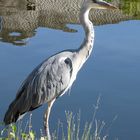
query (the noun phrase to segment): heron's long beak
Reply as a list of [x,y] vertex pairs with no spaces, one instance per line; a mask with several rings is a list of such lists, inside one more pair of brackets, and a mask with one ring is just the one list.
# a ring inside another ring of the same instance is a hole
[[99,9],[119,9],[117,7],[113,5],[102,0],[96,0],[96,8]]

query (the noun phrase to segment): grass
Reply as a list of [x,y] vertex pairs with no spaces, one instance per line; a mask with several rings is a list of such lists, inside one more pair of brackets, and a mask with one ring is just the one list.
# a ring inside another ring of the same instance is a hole
[[[91,121],[89,122],[87,121],[84,126],[84,128],[81,128],[80,123],[81,125],[81,115],[80,110],[76,117],[72,112],[68,111],[65,112],[66,116],[67,126],[67,128],[64,132],[64,127],[62,122],[59,121],[58,124],[57,128],[54,133],[51,134],[51,136],[52,140],[105,140],[108,138],[108,134],[103,134],[103,130],[105,125],[105,122],[104,121],[100,121],[96,119],[96,114],[99,107],[100,101],[100,97],[99,97],[95,106],[94,107],[93,116]],[[0,131],[0,140],[47,140],[47,138],[43,133],[43,131],[41,131],[41,135],[39,138],[37,137],[35,132],[32,127],[32,121],[31,123],[32,117],[32,115],[30,115],[29,122],[28,121],[23,131],[22,129],[22,125],[20,122],[18,125],[14,124],[12,124],[7,127],[6,127]],[[2,123],[1,125],[3,125]]]

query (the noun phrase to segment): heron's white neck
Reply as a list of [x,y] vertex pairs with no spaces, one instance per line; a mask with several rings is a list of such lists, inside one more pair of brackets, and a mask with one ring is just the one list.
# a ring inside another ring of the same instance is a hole
[[80,58],[81,63],[79,67],[79,69],[80,69],[82,65],[83,65],[90,55],[93,47],[94,39],[94,30],[92,22],[89,19],[89,14],[90,8],[83,7],[81,10],[80,15],[80,22],[83,26],[85,33],[85,37],[83,42],[80,48],[78,49],[77,54]]

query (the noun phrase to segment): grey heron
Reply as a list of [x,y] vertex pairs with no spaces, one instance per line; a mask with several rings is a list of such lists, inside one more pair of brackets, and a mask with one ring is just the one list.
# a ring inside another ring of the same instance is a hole
[[84,0],[81,7],[80,16],[79,16],[81,24],[82,24],[85,31],[85,38],[83,42],[79,48],[74,50],[66,50],[56,54],[48,58],[35,68],[23,83],[17,93],[16,97],[12,103],[10,104],[8,109],[5,115],[4,120],[5,124],[7,125],[11,123],[16,122],[19,118],[21,116],[27,112],[31,111],[37,108],[46,103],[48,103],[48,107],[44,115],[44,126],[49,140],[50,139],[49,124],[49,119],[50,113],[52,106],[56,99],[64,94],[72,85],[76,78],[78,72],[86,61],[90,55],[93,48],[94,38],[94,30],[92,22],[88,19],[89,12],[91,8],[104,9],[116,9],[116,7],[104,1],[100,0]]

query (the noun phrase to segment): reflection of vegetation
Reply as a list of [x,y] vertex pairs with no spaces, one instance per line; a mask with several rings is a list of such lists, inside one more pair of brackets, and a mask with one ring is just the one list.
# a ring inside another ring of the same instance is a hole
[[121,4],[121,8],[125,14],[132,16],[136,19],[136,18],[139,19],[140,19],[140,1],[138,0],[124,0],[126,1],[122,0],[120,1],[122,1]]
[[[18,46],[25,45],[28,41],[25,39],[35,36],[36,32],[34,31],[39,27],[44,27],[62,30],[66,32],[75,32],[77,31],[68,27],[67,28],[67,24],[79,24],[79,17],[80,5],[82,1],[83,0],[60,0],[62,1],[58,0],[53,1],[52,5],[52,1],[42,0],[43,1],[36,0],[36,3],[32,2],[33,0],[30,2],[27,0],[0,0],[0,41],[4,42],[8,42]],[[120,8],[117,10],[92,10],[90,15],[90,19],[94,24],[95,25],[99,25],[117,23],[121,21],[140,19],[140,0],[105,0],[112,3],[118,7]],[[10,34],[14,32],[17,32],[21,34],[18,36],[12,35]]]
[[140,0],[106,0],[106,1],[114,3],[116,3],[120,6],[119,7],[123,12],[125,14],[130,16],[134,19],[140,19]]

